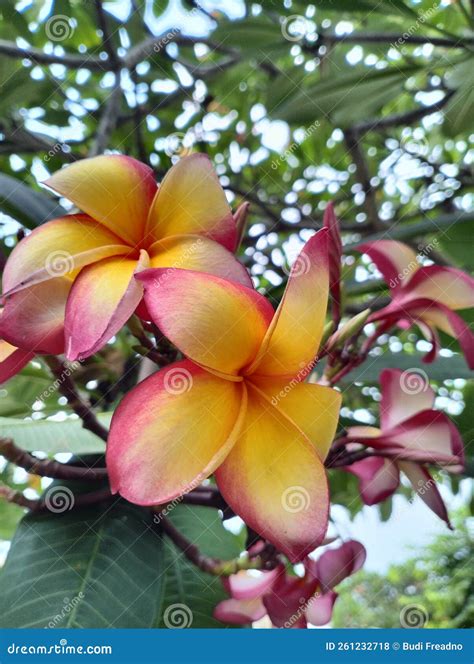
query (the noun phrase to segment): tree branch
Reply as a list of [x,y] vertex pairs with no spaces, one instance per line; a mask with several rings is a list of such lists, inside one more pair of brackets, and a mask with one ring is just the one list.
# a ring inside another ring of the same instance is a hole
[[216,576],[229,576],[236,573],[241,570],[256,569],[273,569],[278,563],[275,557],[267,557],[263,554],[253,557],[241,557],[231,560],[223,560],[209,557],[201,553],[197,546],[191,542],[165,517],[161,517],[159,522],[163,531],[183,553],[188,560],[203,571]]
[[84,427],[107,442],[108,435],[108,431],[98,420],[88,404],[79,396],[74,383],[70,376],[70,370],[59,360],[54,356],[47,356],[45,360],[58,382],[58,390],[66,397],[71,408],[81,419]]
[[60,64],[73,69],[86,69],[98,71],[109,71],[113,68],[111,62],[97,57],[87,56],[86,57],[72,54],[59,55],[51,53],[46,53],[40,49],[32,47],[25,48],[17,46],[14,42],[0,39],[0,54],[13,58],[25,58],[33,61],[38,64]]
[[0,438],[0,454],[8,461],[32,474],[53,479],[74,480],[90,480],[99,481],[106,480],[108,476],[106,468],[93,468],[77,466],[60,463],[54,460],[46,459],[42,460],[27,452],[17,447],[12,440]]

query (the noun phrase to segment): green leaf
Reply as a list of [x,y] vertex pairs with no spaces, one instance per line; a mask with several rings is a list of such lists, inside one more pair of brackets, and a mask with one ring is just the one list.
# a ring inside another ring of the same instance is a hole
[[0,174],[0,211],[9,215],[29,228],[33,228],[51,219],[65,215],[67,212],[54,200],[45,194],[34,190],[19,180],[8,175]]
[[438,239],[441,247],[452,260],[461,268],[470,270],[474,269],[474,253],[471,246],[472,240],[474,236],[474,222],[460,225],[454,225],[446,234],[439,234]]
[[14,504],[2,501],[0,501],[0,540],[10,540],[14,533],[18,523],[24,512],[22,508]]
[[369,356],[364,363],[347,374],[341,381],[341,385],[350,385],[357,382],[376,384],[379,382],[379,376],[381,371],[386,368],[397,368],[403,371],[413,369],[424,371],[430,380],[441,381],[448,379],[461,378],[467,379],[472,377],[472,373],[468,367],[463,355],[454,355],[450,357],[441,357],[431,364],[422,363],[423,355],[419,354],[395,353],[387,352],[377,357]]
[[[186,605],[185,613],[192,618],[192,628],[214,627],[229,627],[212,618],[212,613],[217,603],[228,596],[223,588],[221,579],[207,574],[199,570],[185,558],[184,554],[175,547],[168,538],[164,538],[166,566],[167,571],[162,616],[157,626],[167,626],[165,619],[167,608],[176,605]],[[193,507],[186,505],[178,505],[168,516],[175,526],[206,555],[223,559],[231,559],[237,557],[241,551],[238,538],[225,529],[217,512],[207,507]],[[170,618],[173,609],[169,609]]]
[[[105,452],[105,443],[95,435],[82,427],[82,422],[77,419],[68,419],[60,422],[51,420],[28,420],[0,417],[0,437],[13,439],[16,445],[27,451],[42,451],[49,455],[54,455],[59,453],[84,454],[99,454]],[[110,421],[111,413],[100,414],[98,418],[105,426]]]
[[411,66],[400,69],[371,70],[359,68],[356,72],[345,73],[322,80],[311,86],[303,87],[296,80],[290,94],[288,94],[288,81],[284,83],[287,89],[287,94],[282,98],[279,86],[279,80],[275,81],[274,86],[270,91],[267,104],[273,116],[291,123],[306,123],[322,117],[331,117],[337,124],[338,120],[343,125],[352,124],[359,119],[364,119],[373,114],[390,99],[389,92],[392,88],[392,96],[402,90],[408,75],[415,72],[417,68]]
[[36,627],[117,628],[148,628],[156,624],[162,602],[164,559],[161,539],[150,526],[150,512],[118,500],[113,506],[108,503],[61,514],[28,515],[22,521],[15,536],[4,568],[0,577],[0,628]]

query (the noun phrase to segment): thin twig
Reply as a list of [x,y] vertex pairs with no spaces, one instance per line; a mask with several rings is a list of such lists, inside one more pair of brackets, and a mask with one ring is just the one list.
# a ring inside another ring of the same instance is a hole
[[76,414],[81,418],[84,427],[107,442],[108,435],[108,431],[98,420],[88,404],[80,397],[76,389],[74,382],[70,376],[70,372],[64,364],[54,356],[47,356],[45,360],[58,382],[58,389],[68,400],[69,405]]
[[241,570],[256,569],[273,569],[279,562],[275,559],[267,559],[261,556],[249,557],[245,556],[230,560],[223,560],[209,557],[201,553],[197,546],[190,541],[165,517],[161,516],[159,522],[163,531],[183,553],[188,560],[203,571],[216,576],[229,576],[236,573]]
[[28,452],[16,446],[12,440],[8,439],[0,438],[0,454],[8,461],[32,474],[53,479],[74,480],[86,480],[101,481],[107,479],[107,470],[104,468],[93,468],[77,466],[60,463],[54,460],[46,459],[39,459]]

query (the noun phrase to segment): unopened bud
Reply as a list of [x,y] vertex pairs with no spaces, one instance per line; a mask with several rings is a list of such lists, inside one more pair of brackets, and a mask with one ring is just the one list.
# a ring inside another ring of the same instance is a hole
[[328,345],[329,350],[333,349],[337,346],[341,345],[362,329],[366,323],[371,311],[370,309],[365,309],[345,323],[335,332],[329,340]]

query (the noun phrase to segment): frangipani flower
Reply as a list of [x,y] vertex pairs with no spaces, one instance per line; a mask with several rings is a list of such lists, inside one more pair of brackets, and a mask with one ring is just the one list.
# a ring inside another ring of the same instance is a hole
[[251,572],[243,571],[224,580],[224,587],[232,598],[221,601],[215,608],[214,615],[220,621],[233,624],[250,624],[268,615],[273,625],[280,628],[306,628],[308,623],[317,626],[325,625],[331,620],[334,604],[338,596],[334,589],[338,584],[361,568],[365,562],[366,552],[362,544],[354,540],[349,540],[336,549],[330,549],[323,553],[317,561],[308,558],[304,560],[305,573],[302,578],[287,574],[282,564],[270,572],[261,572],[258,576]]
[[377,504],[393,494],[400,484],[400,470],[406,475],[416,491],[428,506],[449,525],[449,521],[445,506],[434,481],[426,467],[425,463],[437,463],[456,473],[462,468],[464,461],[463,444],[458,431],[447,415],[433,409],[435,394],[422,375],[394,369],[386,369],[381,374],[380,379],[382,395],[380,412],[381,428],[361,426],[350,427],[347,432],[349,437],[374,449],[382,451],[391,457],[371,457],[347,466],[346,470],[356,475],[359,479],[362,500],[368,505]]
[[[176,267],[212,273],[248,286],[252,284],[245,269],[232,254],[236,241],[235,223],[224,192],[206,155],[194,154],[181,159],[168,173],[158,189],[149,167],[129,157],[114,155],[97,157],[77,162],[54,174],[46,184],[72,202],[86,214],[74,214],[45,223],[20,242],[7,261],[3,276],[3,291],[6,298],[5,312],[11,324],[6,325],[5,317],[0,327],[0,335],[14,345],[23,347],[25,332],[21,322],[22,307],[16,306],[13,298],[23,292],[27,300],[29,290],[41,283],[52,282],[54,277],[69,276],[73,281],[66,308],[65,336],[67,357],[72,360],[85,358],[100,349],[128,320],[142,300],[143,285],[133,277],[135,273],[148,267]],[[45,294],[38,306],[47,309],[49,296]]]
[[319,544],[326,532],[328,513],[328,489],[323,461],[332,441],[338,418],[341,394],[329,388],[302,382],[314,360],[323,331],[328,295],[327,235],[323,229],[308,241],[293,267],[283,298],[277,311],[256,290],[207,274],[183,270],[147,270],[136,276],[145,286],[145,301],[152,318],[166,336],[189,358],[164,368],[138,385],[120,404],[113,417],[107,450],[107,463],[112,490],[132,502],[144,505],[164,504],[183,494],[213,473],[226,502],[251,527],[294,560],[300,560]]
[[432,342],[432,349],[424,360],[430,362],[435,358],[439,347],[438,329],[457,339],[461,347],[470,368],[474,369],[474,336],[466,322],[454,311],[474,307],[474,279],[459,269],[434,265],[422,267],[418,262],[415,252],[409,247],[401,242],[389,240],[382,240],[360,245],[358,250],[369,255],[385,278],[391,290],[392,302],[386,307],[376,312],[369,318],[369,322],[384,320],[398,322],[407,327],[416,322],[423,334]]

